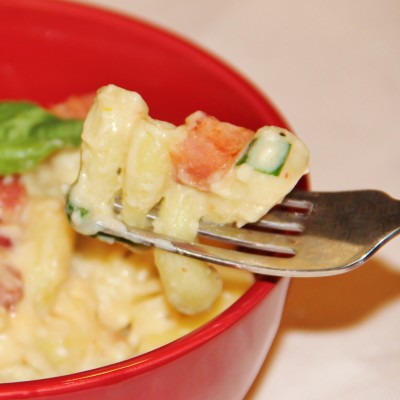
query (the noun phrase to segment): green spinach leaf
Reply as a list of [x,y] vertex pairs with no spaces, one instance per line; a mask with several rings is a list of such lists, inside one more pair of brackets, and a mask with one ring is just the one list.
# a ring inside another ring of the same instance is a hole
[[16,173],[22,173],[31,170],[55,151],[64,147],[78,147],[80,143],[83,121],[79,120],[64,120],[57,117],[36,104],[28,102],[11,101],[9,102],[0,102],[0,175],[6,175]]

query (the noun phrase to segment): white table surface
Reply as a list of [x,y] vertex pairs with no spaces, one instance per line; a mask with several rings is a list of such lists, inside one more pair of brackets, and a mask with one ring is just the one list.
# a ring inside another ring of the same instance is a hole
[[[259,87],[271,99],[311,150],[312,161],[311,165],[312,187],[316,190],[379,188],[400,199],[400,0],[82,0],[87,3],[100,5],[140,17],[181,34],[221,57]],[[362,268],[341,276],[309,280],[293,279],[281,326],[271,352],[255,384],[245,400],[284,399],[331,400],[400,400],[400,241],[394,240]]]

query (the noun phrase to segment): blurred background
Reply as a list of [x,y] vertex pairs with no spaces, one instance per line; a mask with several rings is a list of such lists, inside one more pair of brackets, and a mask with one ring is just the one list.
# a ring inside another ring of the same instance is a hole
[[[311,150],[311,181],[313,190],[334,190],[378,188],[400,199],[400,0],[195,0],[81,0],[83,2],[117,10],[149,21],[187,38],[222,59],[250,80],[276,105],[293,129]],[[337,400],[400,399],[400,243],[399,239],[392,242],[362,268],[348,274],[330,278],[292,281],[281,327],[271,354],[246,400],[278,399]]]

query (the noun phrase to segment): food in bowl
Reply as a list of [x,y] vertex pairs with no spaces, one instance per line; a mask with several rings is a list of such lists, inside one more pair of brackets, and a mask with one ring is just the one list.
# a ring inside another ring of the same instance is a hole
[[[149,225],[144,214],[164,198],[154,230],[195,238],[198,221],[203,217],[222,223],[235,222],[241,224],[258,218],[288,192],[307,169],[308,153],[299,140],[284,129],[264,128],[257,133],[223,123],[202,113],[194,113],[181,127],[154,120],[148,116],[146,105],[138,94],[110,85],[100,90],[83,127],[82,162],[78,147],[82,124],[80,119],[69,118],[85,116],[92,97],[74,98],[48,112],[35,105],[17,102],[4,113],[2,133],[6,139],[8,152],[0,183],[1,224],[0,229],[0,248],[2,259],[0,270],[0,381],[5,382],[35,379],[72,373],[116,362],[153,349],[184,335],[213,318],[238,299],[254,283],[254,277],[247,272],[208,265],[168,254],[157,250],[154,263],[152,251],[133,252],[118,244],[111,245],[85,235],[96,234],[94,223],[98,217],[117,224],[119,218],[130,224]],[[242,134],[242,146],[229,156],[230,164],[220,163],[205,177],[187,167],[193,159],[190,155],[199,132],[210,132],[209,127],[227,130],[233,135]],[[262,164],[262,154],[271,136],[278,150],[272,152],[274,161]],[[119,195],[124,209],[119,217],[114,216],[112,203]],[[69,218],[75,228],[85,234],[78,234],[71,228],[64,211],[67,192]],[[177,275],[181,272],[196,279],[185,286]],[[177,226],[177,209],[182,210],[182,224]],[[261,189],[261,182],[271,184],[269,190]],[[258,186],[252,193],[254,179]]]

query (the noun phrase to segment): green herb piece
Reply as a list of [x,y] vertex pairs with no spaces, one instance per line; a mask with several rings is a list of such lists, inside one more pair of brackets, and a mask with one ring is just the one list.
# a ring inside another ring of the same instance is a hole
[[79,212],[81,218],[85,217],[89,212],[89,210],[85,208],[81,207],[78,207],[73,204],[72,203],[68,197],[66,202],[65,209],[66,214],[69,221],[71,221],[72,214],[77,211]]
[[31,170],[55,151],[65,147],[78,147],[80,144],[83,121],[79,120],[64,120],[57,117],[34,103],[12,101],[14,102],[0,102],[0,175],[4,175],[16,173],[22,173]]
[[237,166],[245,163],[252,167],[255,170],[262,173],[275,176],[279,176],[280,173],[288,157],[291,148],[291,144],[287,139],[284,134],[276,134],[263,131],[258,134],[249,144],[239,159],[236,163]]

